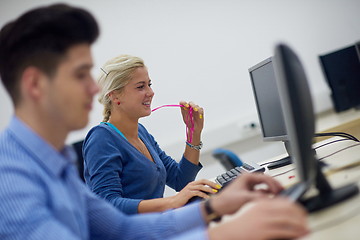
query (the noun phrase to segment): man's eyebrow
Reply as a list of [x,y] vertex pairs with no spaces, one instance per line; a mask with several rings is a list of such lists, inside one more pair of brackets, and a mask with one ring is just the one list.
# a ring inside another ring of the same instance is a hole
[[77,71],[86,70],[92,69],[93,68],[93,64],[82,64],[78,66],[74,69]]

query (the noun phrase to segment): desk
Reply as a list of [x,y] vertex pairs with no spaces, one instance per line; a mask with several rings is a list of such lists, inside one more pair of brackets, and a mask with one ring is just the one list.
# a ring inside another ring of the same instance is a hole
[[[315,239],[360,239],[360,195],[358,194],[357,196],[342,202],[327,209],[314,213],[310,214],[309,223],[313,233],[302,239],[306,240]],[[342,141],[318,148],[317,153],[319,158],[324,157],[324,161],[330,165],[323,170],[330,184],[335,188],[350,183],[356,183],[360,188],[360,165],[358,164],[360,160],[360,145],[352,141]],[[349,169],[340,169],[345,166],[349,166]],[[329,142],[336,138],[326,140]],[[334,155],[330,156],[327,155],[334,153]],[[343,149],[345,150],[338,152]],[[354,166],[351,167],[352,163]]]
[[[360,194],[342,202],[320,211],[309,214],[309,225],[312,233],[300,240],[351,240],[360,239]],[[314,147],[318,147],[316,150],[318,158],[328,164],[323,170],[329,182],[333,188],[345,185],[349,183],[356,183],[360,188],[360,144],[350,140],[346,140],[338,142],[332,142],[341,138],[334,137],[315,144]],[[271,170],[266,170],[265,173],[271,175],[286,187],[296,183],[298,181],[294,164],[280,168]],[[317,191],[310,189],[306,196],[312,195]],[[279,157],[265,161],[263,163],[278,159]],[[242,214],[240,209],[238,214]],[[342,169],[344,166],[349,168]],[[327,145],[322,145],[326,143],[330,143]]]
[[[312,233],[301,240],[330,239],[360,239],[360,194],[354,197],[328,208],[309,215],[309,223]],[[323,158],[324,163],[330,164],[322,170],[333,188],[352,183],[356,183],[360,188],[360,144],[353,141],[348,141],[335,142],[325,146],[320,145],[331,142],[341,138],[331,138],[318,143],[314,145],[316,147],[321,146],[316,151],[319,159]],[[283,168],[269,171],[267,173],[275,178],[285,185],[292,185],[297,181],[294,166],[290,165]],[[312,188],[307,195],[316,193]],[[341,169],[345,166],[349,167],[346,169]]]

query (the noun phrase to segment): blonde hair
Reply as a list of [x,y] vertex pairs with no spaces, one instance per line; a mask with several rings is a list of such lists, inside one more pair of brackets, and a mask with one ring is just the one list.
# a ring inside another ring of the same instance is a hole
[[127,55],[121,55],[106,62],[101,69],[101,73],[97,80],[99,85],[101,89],[99,95],[98,100],[104,107],[103,114],[104,118],[103,121],[106,122],[108,121],[111,115],[111,100],[109,94],[110,93],[115,90],[121,92],[123,88],[129,83],[135,70],[140,67],[146,67],[143,60],[138,57]]

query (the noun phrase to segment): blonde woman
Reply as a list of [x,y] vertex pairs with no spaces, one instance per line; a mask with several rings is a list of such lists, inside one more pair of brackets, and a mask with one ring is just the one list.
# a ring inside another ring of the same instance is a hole
[[[183,206],[194,196],[208,198],[208,193],[215,193],[221,187],[210,181],[206,180],[193,181],[202,166],[199,162],[199,153],[201,146],[201,135],[204,121],[202,108],[191,102],[180,102],[182,116],[187,127],[193,131],[187,133],[192,135],[192,141],[185,144],[185,151],[179,163],[162,151],[153,137],[138,120],[151,114],[151,103],[154,95],[147,69],[142,59],[127,55],[122,55],[108,61],[101,69],[102,72],[98,80],[101,90],[99,100],[104,106],[104,119],[102,123],[92,128],[85,139],[83,148],[84,162],[84,173],[85,181],[92,191],[111,202],[115,206],[127,214],[162,211]],[[179,192],[175,196],[163,198],[165,184]],[[193,111],[191,124],[188,120],[190,107]]]

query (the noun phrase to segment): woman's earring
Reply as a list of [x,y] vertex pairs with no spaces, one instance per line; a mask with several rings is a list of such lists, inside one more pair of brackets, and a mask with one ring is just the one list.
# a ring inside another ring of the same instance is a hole
[[120,105],[120,101],[119,102],[118,100],[117,105]]

